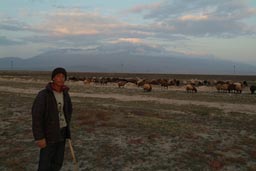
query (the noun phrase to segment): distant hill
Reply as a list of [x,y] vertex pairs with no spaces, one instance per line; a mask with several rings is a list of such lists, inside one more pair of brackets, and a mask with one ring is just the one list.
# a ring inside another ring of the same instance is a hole
[[[129,48],[109,51],[109,49],[100,48],[102,49],[80,50],[82,49],[63,49],[50,51],[28,59],[23,59],[12,57],[4,58],[0,59],[0,70],[8,70],[12,69],[17,70],[51,70],[55,67],[60,66],[66,67],[65,68],[70,71],[93,72],[118,72],[141,73],[162,73],[185,74],[234,74],[234,64],[236,74],[245,75],[249,75],[256,74],[256,67],[251,65],[240,63],[236,63],[229,61],[220,60],[213,58],[205,58],[205,59],[193,57],[180,56],[176,54],[169,54],[153,51],[149,53],[145,53],[145,48],[143,53],[141,53],[141,49],[135,49]],[[146,48],[146,52],[151,50]]]

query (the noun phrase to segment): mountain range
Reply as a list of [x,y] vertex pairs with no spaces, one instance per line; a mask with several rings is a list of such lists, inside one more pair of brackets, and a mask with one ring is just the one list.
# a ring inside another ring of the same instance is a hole
[[178,74],[225,74],[230,75],[234,74],[245,75],[249,75],[256,74],[256,66],[235,62],[209,57],[204,58],[200,57],[189,57],[182,54],[174,53],[168,53],[165,51],[158,48],[154,48],[146,46],[138,46],[123,44],[124,45],[112,46],[105,46],[89,49],[62,49],[50,50],[39,55],[30,58],[24,59],[16,57],[8,57],[0,59],[0,70],[51,70],[56,67],[60,66],[65,67],[68,71],[93,72],[115,72],[138,73],[155,73]]

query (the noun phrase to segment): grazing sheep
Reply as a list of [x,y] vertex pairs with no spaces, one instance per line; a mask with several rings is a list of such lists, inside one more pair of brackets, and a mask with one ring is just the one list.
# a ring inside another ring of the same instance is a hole
[[237,85],[236,84],[235,89],[237,93],[242,93],[242,89],[243,89],[242,85]]
[[248,85],[247,81],[244,80],[243,83],[244,87],[247,87]]
[[174,78],[174,79],[171,80],[170,78],[168,81],[168,85],[171,86],[179,86],[180,85],[180,81]]
[[222,85],[226,82],[222,81],[217,81],[215,80],[217,86],[218,84]]
[[140,87],[144,85],[146,81],[144,80],[140,80],[138,81],[137,82],[137,86]]
[[103,85],[107,85],[108,81],[107,78],[103,78],[105,77],[99,79],[99,80],[102,86]]
[[161,87],[169,89],[168,88],[168,82],[162,82],[161,85]]
[[168,80],[168,85],[172,86],[176,85],[176,82],[173,80]]
[[89,85],[90,84],[92,80],[90,79],[86,79],[83,81],[84,85]]
[[143,90],[149,92],[153,89],[152,88],[151,84],[147,84],[147,83],[143,85]]
[[233,84],[229,84],[228,89],[229,94],[231,92],[235,92],[236,88],[237,87]]
[[128,81],[120,81],[119,80],[118,85],[119,88],[124,87],[127,82]]
[[224,83],[221,88],[221,89],[223,92],[227,92],[228,90],[229,84],[228,83]]
[[74,76],[71,76],[67,79],[70,81],[79,81],[79,79],[78,78]]
[[254,85],[250,86],[251,95],[252,93],[253,95],[256,89],[256,86]]
[[208,86],[212,85],[211,84],[210,81],[206,80],[204,80],[203,83],[203,85]]
[[217,82],[216,88],[218,92],[227,92],[229,89],[229,84],[227,83],[223,83],[219,82],[218,84]]
[[138,84],[137,83],[138,80],[136,79],[130,78],[125,79],[128,80],[126,81],[134,84]]
[[157,80],[155,79],[153,79],[148,82],[153,85],[158,85],[159,84]]
[[203,86],[204,84],[204,82],[202,81],[198,81],[197,84],[197,86]]
[[233,83],[235,86],[235,91],[238,93],[242,93],[243,86],[242,83]]
[[187,93],[191,92],[195,92],[196,94],[197,90],[198,89],[194,88],[196,87],[190,84],[188,84],[187,86],[186,84],[186,89]]
[[222,87],[222,84],[218,83],[216,86],[217,91],[220,92]]
[[180,81],[175,79],[176,83],[176,86],[179,86],[180,85]]

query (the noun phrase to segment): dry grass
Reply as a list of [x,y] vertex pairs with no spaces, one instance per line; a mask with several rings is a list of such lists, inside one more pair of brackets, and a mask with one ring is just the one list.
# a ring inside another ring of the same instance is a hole
[[[160,98],[174,100],[215,102],[219,104],[245,104],[249,106],[256,104],[256,97],[248,94],[235,95],[221,94],[209,92],[200,92],[196,94],[187,94],[182,91],[157,89],[149,93],[145,93],[139,88],[125,88],[121,89],[111,86],[86,86],[78,84],[71,84],[71,92],[83,94],[99,94],[103,97],[84,97],[76,96],[72,97],[74,108],[72,123],[72,137],[79,164],[80,170],[136,170],[140,171],[145,170],[222,170],[255,170],[256,166],[256,115],[249,113],[247,108],[242,113],[231,109],[227,111],[219,107],[213,107],[186,103],[182,104],[171,104],[152,101],[128,100],[124,101],[113,98],[102,98],[107,94],[120,94],[126,97],[141,95],[149,98]],[[35,94],[20,92],[0,91],[0,119],[1,123],[0,136],[1,145],[0,152],[0,170],[36,170],[39,150],[34,144],[31,129],[31,117],[30,110]],[[42,89],[47,81],[47,73],[38,74],[35,79],[42,79],[46,81],[33,83],[24,81],[34,79],[35,73],[17,74],[24,80],[7,80],[15,77],[15,73],[4,80],[0,80],[0,86],[27,89]],[[72,169],[72,160],[67,147],[65,154],[63,171]]]

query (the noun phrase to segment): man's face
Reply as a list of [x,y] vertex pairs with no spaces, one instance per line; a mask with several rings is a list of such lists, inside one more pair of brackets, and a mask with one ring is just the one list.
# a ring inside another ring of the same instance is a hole
[[58,86],[63,86],[65,81],[65,75],[61,73],[59,73],[56,75],[55,76],[53,79],[54,84],[56,84]]

